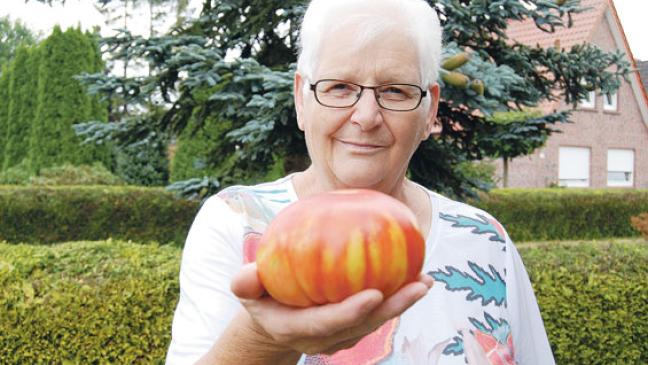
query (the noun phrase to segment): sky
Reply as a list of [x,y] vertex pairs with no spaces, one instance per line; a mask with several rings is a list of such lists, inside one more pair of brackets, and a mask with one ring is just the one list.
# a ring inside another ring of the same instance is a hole
[[[63,29],[80,25],[82,29],[87,30],[91,29],[95,26],[101,26],[101,35],[106,36],[114,34],[113,29],[119,25],[107,26],[103,16],[95,6],[98,2],[94,0],[65,0],[64,5],[62,0],[55,0],[51,6],[35,0],[0,0],[0,18],[7,15],[13,20],[19,19],[34,31],[39,31],[46,36],[57,23]],[[129,20],[129,29],[132,33],[140,35],[147,35],[149,27],[148,19],[148,7],[144,6],[138,13],[134,13],[133,19]],[[190,7],[196,15],[200,8],[201,0],[190,0]]]
[[[26,4],[24,0],[0,0],[0,16],[9,15],[13,20],[19,19],[28,25],[31,29],[40,31],[47,35],[55,24],[60,24],[63,28],[80,25],[84,29],[90,29],[95,25],[102,26],[102,36],[112,35],[110,29],[106,27],[102,15],[94,8],[95,0],[66,0],[65,5],[58,4],[50,7],[34,0],[29,0]],[[648,30],[648,25],[645,20],[648,9],[648,0],[614,0],[615,5],[633,54],[636,59],[648,60],[648,42],[643,38]],[[146,34],[149,25],[146,21],[138,22],[133,21],[131,31],[136,34]],[[201,0],[191,0],[192,6],[198,10]]]

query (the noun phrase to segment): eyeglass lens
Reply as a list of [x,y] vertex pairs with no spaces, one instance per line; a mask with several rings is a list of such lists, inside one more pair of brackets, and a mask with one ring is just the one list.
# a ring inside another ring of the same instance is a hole
[[[359,99],[364,88],[359,85],[338,80],[321,80],[316,83],[315,91],[317,99],[324,106],[341,108],[353,106]],[[387,109],[403,111],[415,109],[420,103],[422,96],[420,88],[414,85],[402,84],[388,84],[371,88],[377,97],[377,101],[380,106]]]

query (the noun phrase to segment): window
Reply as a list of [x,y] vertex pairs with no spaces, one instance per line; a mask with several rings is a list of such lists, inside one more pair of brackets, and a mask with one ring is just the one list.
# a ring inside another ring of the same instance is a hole
[[583,99],[579,102],[579,106],[582,108],[594,109],[596,106],[596,95],[595,91],[590,91],[587,95],[587,97]]
[[603,106],[605,111],[617,111],[617,107],[618,103],[617,102],[618,96],[617,92],[612,94],[606,94],[603,98],[604,102]]
[[634,151],[625,149],[608,149],[607,172],[607,185],[613,187],[632,187],[634,184]]
[[567,187],[588,187],[590,184],[590,148],[574,147],[560,147],[559,152],[559,185]]

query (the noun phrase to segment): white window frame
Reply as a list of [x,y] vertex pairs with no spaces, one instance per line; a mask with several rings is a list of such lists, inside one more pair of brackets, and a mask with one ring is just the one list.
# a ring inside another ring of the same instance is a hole
[[580,108],[589,109],[595,109],[596,107],[596,95],[595,91],[590,91],[587,95],[587,97],[579,101],[579,106]]
[[579,147],[565,146],[563,147],[559,147],[559,172],[558,170],[559,185],[566,187],[589,187],[591,179],[591,150],[587,147]]
[[[634,166],[635,158],[635,151],[631,149],[608,149],[607,160],[607,186],[612,187],[634,187],[634,178],[635,170]],[[621,174],[625,177],[623,180],[619,179],[611,179],[611,173],[617,176]]]
[[618,93],[616,92],[612,94],[607,94],[603,96],[603,107],[605,111],[612,111],[614,112],[618,110]]

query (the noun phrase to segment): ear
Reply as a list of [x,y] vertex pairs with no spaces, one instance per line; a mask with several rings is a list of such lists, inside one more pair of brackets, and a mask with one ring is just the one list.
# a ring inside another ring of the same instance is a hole
[[303,117],[304,109],[304,94],[303,90],[305,79],[298,71],[295,73],[294,80],[293,90],[294,98],[294,103],[296,112],[298,128],[302,131],[304,131],[304,115]]
[[434,133],[438,133],[441,131],[441,127],[440,123],[436,120],[438,109],[440,94],[440,88],[437,82],[435,84],[429,87],[428,92],[430,96],[431,100],[429,107],[428,114],[426,118],[426,126],[424,134],[422,140],[425,140],[429,138],[430,134]]

